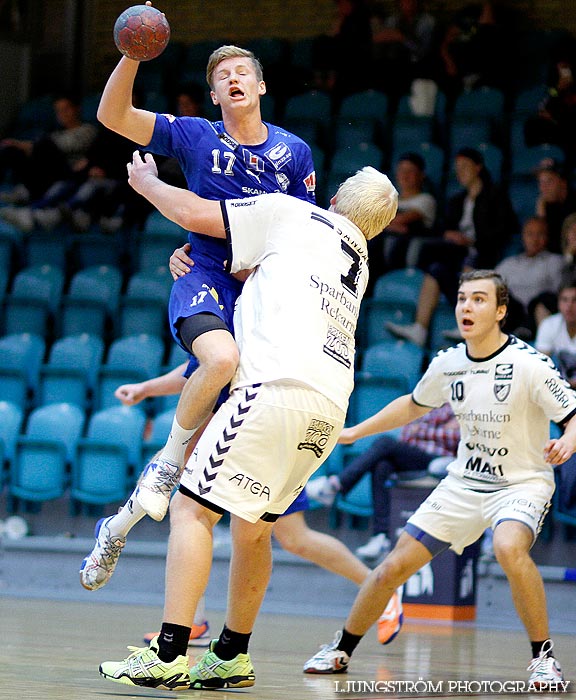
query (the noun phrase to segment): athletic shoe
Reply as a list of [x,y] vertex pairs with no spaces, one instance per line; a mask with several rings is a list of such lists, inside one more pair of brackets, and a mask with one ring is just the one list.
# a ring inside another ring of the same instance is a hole
[[550,686],[563,681],[563,674],[559,663],[554,657],[549,655],[554,647],[552,640],[548,639],[543,645],[538,657],[533,659],[527,669],[533,672],[529,678],[529,685],[538,690],[543,690]]
[[137,501],[150,517],[157,521],[161,521],[166,514],[172,493],[179,481],[182,469],[180,465],[172,463],[159,457],[154,461],[150,462],[145,469],[136,494]]
[[425,346],[427,335],[427,329],[418,323],[408,324],[399,324],[391,322],[387,322],[385,326],[394,336],[411,341],[418,346],[421,347]]
[[[188,647],[199,647],[208,646],[210,642],[209,625],[208,621],[205,621],[199,625],[193,624],[188,643]],[[154,633],[147,633],[144,637],[144,641],[147,645],[156,637],[160,634],[156,632]]]
[[158,657],[157,637],[147,647],[143,648],[128,646],[133,653],[121,662],[103,662],[99,668],[99,672],[104,678],[127,685],[168,690],[184,690],[189,688],[190,680],[187,656],[179,656],[173,661],[169,663],[161,661]]
[[378,641],[384,645],[391,643],[400,632],[403,622],[403,611],[402,600],[403,588],[401,585],[392,596],[377,623],[377,633]]
[[309,481],[306,485],[306,492],[308,497],[326,506],[330,506],[332,505],[339,490],[339,481],[337,477],[333,476],[321,476]]
[[112,576],[120,555],[127,541],[124,537],[112,536],[108,527],[108,523],[114,516],[100,519],[96,524],[95,529],[96,544],[90,554],[83,560],[80,570],[80,583],[86,590],[96,590],[104,586]]
[[385,533],[380,533],[375,535],[364,545],[356,549],[355,553],[359,558],[373,560],[377,559],[388,553],[391,547],[391,543]]
[[322,645],[319,652],[307,661],[304,665],[303,669],[304,673],[317,674],[327,674],[346,673],[350,659],[349,655],[343,651],[337,648],[342,636],[342,632],[340,630],[335,636],[334,640],[330,644]]
[[203,655],[199,657],[196,663],[189,672],[190,689],[220,689],[249,687],[255,684],[255,676],[253,666],[249,654],[239,654],[231,660],[222,660],[214,653],[213,648],[218,640],[214,639],[210,643],[209,649]]

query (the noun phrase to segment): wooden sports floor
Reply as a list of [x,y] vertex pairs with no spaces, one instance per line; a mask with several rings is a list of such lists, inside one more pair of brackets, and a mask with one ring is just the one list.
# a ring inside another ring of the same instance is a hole
[[[348,674],[333,676],[311,676],[302,674],[302,663],[317,650],[320,643],[331,641],[342,619],[262,614],[253,635],[251,652],[256,674],[256,686],[234,691],[183,691],[178,693],[135,688],[106,681],[99,676],[98,665],[102,660],[120,660],[128,654],[127,644],[139,645],[143,633],[153,630],[158,625],[159,609],[152,607],[98,603],[85,603],[0,597],[0,698],[8,700],[80,700],[120,698],[158,698],[191,697],[200,699],[293,700],[379,699],[395,697],[437,698],[444,697],[496,698],[516,695],[528,677],[529,648],[522,632],[478,628],[471,624],[457,626],[407,622],[398,638],[389,646],[380,646],[372,629],[357,649]],[[562,661],[567,679],[576,678],[576,645],[574,636],[556,635],[557,658]],[[222,622],[222,613],[212,613],[210,617],[213,632],[217,633]],[[575,682],[569,685],[568,694],[546,693],[547,698],[575,697]],[[542,693],[526,695],[522,697],[542,697]]]

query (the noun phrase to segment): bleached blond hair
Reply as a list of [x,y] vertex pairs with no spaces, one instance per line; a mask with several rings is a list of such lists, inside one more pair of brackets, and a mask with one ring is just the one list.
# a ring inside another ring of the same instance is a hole
[[398,193],[388,177],[371,166],[366,166],[344,181],[337,190],[332,208],[335,212],[349,219],[362,231],[367,240],[374,238],[389,224],[396,214],[398,203]]
[[260,62],[251,51],[232,45],[223,45],[217,49],[210,55],[207,66],[206,75],[207,82],[211,90],[213,89],[213,74],[218,64],[225,59],[239,57],[247,58],[252,62],[258,82],[263,80],[263,69]]

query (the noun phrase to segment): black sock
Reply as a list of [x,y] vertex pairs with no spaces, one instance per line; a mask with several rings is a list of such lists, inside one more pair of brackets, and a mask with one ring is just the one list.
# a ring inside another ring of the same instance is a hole
[[[531,642],[532,658],[537,658],[540,654],[542,648],[546,642],[551,642],[548,638],[547,640],[536,642]],[[551,648],[546,654],[546,656],[555,657]]]
[[224,627],[212,651],[222,660],[231,660],[239,654],[246,654],[248,651],[248,644],[252,633],[245,634],[232,631],[225,624]]
[[343,627],[342,633],[342,637],[339,643],[337,648],[342,651],[351,656],[354,651],[361,640],[363,635],[355,635],[350,633]]
[[159,646],[158,657],[164,662],[169,663],[173,661],[179,656],[185,656],[187,653],[187,647],[191,631],[190,627],[164,622],[158,637],[158,648]]

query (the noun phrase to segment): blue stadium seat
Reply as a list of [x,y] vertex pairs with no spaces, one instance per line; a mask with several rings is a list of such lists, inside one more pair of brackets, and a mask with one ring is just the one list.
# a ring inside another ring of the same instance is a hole
[[98,409],[103,409],[117,405],[118,401],[114,396],[115,390],[120,384],[138,382],[152,378],[160,374],[164,352],[164,343],[159,337],[141,334],[117,339],[111,344],[106,362],[100,367],[98,375],[98,384],[96,392],[95,403]]
[[150,434],[143,443],[143,463],[149,461],[165,444],[168,438],[174,417],[175,413],[174,409],[168,409],[157,415],[153,418]]
[[40,366],[44,356],[46,343],[42,337],[27,333],[4,336],[0,338],[0,400],[12,402],[27,411],[29,398],[37,384]]
[[90,393],[95,388],[97,374],[102,361],[104,346],[101,338],[87,334],[75,336],[68,336],[58,340],[52,345],[47,363],[41,367],[38,391],[36,401],[40,405],[63,402],[74,404],[86,409],[89,405]]
[[116,406],[94,413],[89,422],[86,438],[80,440],[77,449],[77,457],[72,467],[72,483],[70,493],[75,508],[79,504],[102,505],[125,500],[131,481],[131,473],[135,466],[141,463],[142,439],[145,423],[145,418],[142,412],[133,407]]
[[22,408],[17,404],[7,401],[0,401],[0,441],[2,457],[2,463],[0,463],[0,488],[3,481],[3,469],[6,463],[11,463],[15,456],[17,440],[21,430],[24,418],[24,413]]
[[565,161],[566,157],[564,152],[560,147],[553,144],[542,144],[535,146],[527,147],[523,149],[516,149],[512,155],[511,177],[516,177],[521,176],[525,178],[534,178],[535,171],[543,159],[553,159],[561,163]]
[[14,503],[20,500],[31,502],[40,502],[62,497],[68,483],[67,468],[74,460],[76,447],[83,429],[85,414],[79,407],[64,403],[40,407],[34,410],[29,417],[26,433],[18,439],[15,457],[10,467],[9,494]]
[[122,282],[122,276],[120,270],[114,266],[102,265],[83,269],[77,272],[72,278],[68,292],[63,298],[60,322],[60,336],[75,335],[86,333],[103,337],[110,317],[115,313],[118,307]]
[[48,264],[24,268],[15,276],[11,293],[5,298],[4,323],[4,334],[25,333],[34,333],[45,337],[48,331],[48,325],[60,302],[64,280],[64,275],[62,269]]
[[379,142],[383,138],[385,125],[387,121],[388,105],[388,97],[383,93],[377,90],[370,89],[346,96],[342,101],[335,119],[336,137],[336,142],[339,148],[345,145],[352,145],[354,141],[343,142],[343,135],[349,127],[353,127],[352,133],[356,132],[360,137],[356,141],[370,141]]
[[130,278],[125,295],[121,298],[119,316],[116,333],[117,336],[124,336],[135,335],[143,333],[163,337],[168,334],[168,319],[167,306],[173,281],[167,265],[162,265],[153,270],[136,273]]
[[362,370],[375,376],[389,377],[394,374],[399,374],[407,380],[409,390],[412,390],[422,375],[425,358],[425,350],[411,342],[400,339],[382,341],[374,345],[369,346],[364,353],[362,361]]
[[416,303],[418,299],[424,275],[422,271],[413,267],[409,267],[387,272],[380,276],[376,281],[373,292],[373,298],[391,301],[401,300],[404,301],[411,300]]
[[282,125],[287,129],[300,137],[310,144],[317,144],[321,146],[327,146],[331,125],[331,102],[329,94],[319,91],[313,90],[289,98],[286,104]]

